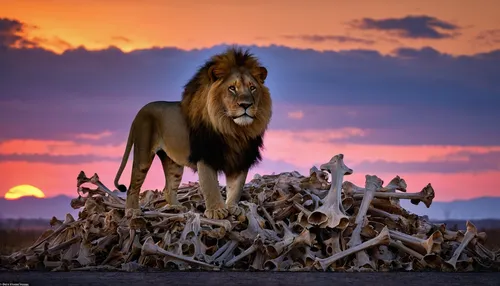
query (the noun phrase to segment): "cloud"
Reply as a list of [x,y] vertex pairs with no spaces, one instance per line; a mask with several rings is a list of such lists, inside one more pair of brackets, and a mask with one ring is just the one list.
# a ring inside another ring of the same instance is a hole
[[296,111],[288,112],[288,118],[295,119],[302,119],[304,117],[304,113],[303,112],[299,110],[300,111]]
[[475,38],[476,41],[482,44],[490,46],[494,46],[500,44],[500,29],[491,29],[489,30],[481,31]]
[[119,42],[122,42],[129,43],[132,41],[128,38],[123,36],[115,36],[111,38],[113,39],[112,40]]
[[111,158],[106,156],[86,155],[63,155],[41,154],[0,154],[0,162],[21,162],[40,163],[60,165],[76,165],[88,163],[96,163],[105,161],[120,162],[120,159],[115,157]]
[[19,48],[34,47],[38,45],[36,43],[24,38],[23,34],[25,31],[25,24],[19,21],[14,19],[4,18],[0,18],[0,48],[5,47],[15,47]]
[[92,134],[85,133],[77,134],[76,133],[75,138],[84,139],[95,140],[99,140],[103,138],[111,136],[112,134],[111,132],[106,130],[107,131],[100,132],[102,133]]
[[[500,139],[496,124],[500,119],[496,106],[500,106],[500,82],[496,79],[500,71],[500,51],[467,56],[450,56],[427,46],[420,49],[400,48],[391,55],[383,55],[373,50],[350,50],[338,52],[321,52],[288,48],[279,46],[261,47],[250,46],[251,51],[257,55],[270,71],[267,82],[273,97],[273,117],[270,130],[342,129],[348,126],[371,131],[368,135],[341,139],[346,143],[394,145],[414,144],[451,145],[497,145]],[[212,48],[188,51],[172,48],[155,48],[125,52],[113,47],[103,50],[91,51],[81,47],[69,50],[60,55],[40,48],[0,50],[0,98],[0,140],[23,139],[70,141],[81,142],[88,139],[76,138],[75,134],[98,134],[109,130],[114,134],[100,139],[98,145],[118,145],[124,142],[135,114],[146,102],[158,100],[179,100],[183,86],[203,62],[213,54],[224,50],[227,46],[217,46]],[[300,110],[303,115],[302,120],[294,120],[289,116]]]
[[313,34],[309,35],[305,34],[303,35],[284,35],[283,38],[288,39],[299,40],[307,42],[315,43],[326,42],[349,43],[355,43],[360,44],[371,45],[375,44],[375,41],[371,40],[353,37],[348,36],[336,35],[319,35]]
[[[350,24],[356,28],[367,30],[374,30],[391,32],[400,37],[415,39],[439,39],[452,38],[459,35],[460,26],[429,16],[423,15],[410,15],[402,18],[391,18],[381,19],[365,18],[353,21]],[[448,31],[446,32],[440,30],[442,30]]]

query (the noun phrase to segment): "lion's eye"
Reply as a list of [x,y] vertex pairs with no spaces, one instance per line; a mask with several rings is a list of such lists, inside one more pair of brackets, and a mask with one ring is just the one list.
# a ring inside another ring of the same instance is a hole
[[250,91],[253,92],[257,89],[256,88],[255,86],[250,86]]
[[235,92],[235,86],[229,86],[229,88],[228,88],[231,92]]

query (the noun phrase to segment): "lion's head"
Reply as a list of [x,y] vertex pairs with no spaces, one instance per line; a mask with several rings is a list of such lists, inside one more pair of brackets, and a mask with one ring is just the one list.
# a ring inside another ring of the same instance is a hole
[[254,138],[263,134],[269,124],[272,113],[272,103],[269,89],[264,85],[267,75],[267,69],[261,65],[257,59],[247,51],[244,52],[240,49],[232,47],[223,53],[214,56],[201,67],[185,88],[181,105],[188,118],[188,124],[192,126],[202,124],[213,127],[217,131],[227,136]]

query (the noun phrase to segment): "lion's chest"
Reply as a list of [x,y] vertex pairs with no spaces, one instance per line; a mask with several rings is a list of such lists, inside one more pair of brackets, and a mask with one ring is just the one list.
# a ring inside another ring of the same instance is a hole
[[247,170],[261,160],[260,148],[262,147],[262,137],[246,140],[230,139],[226,138],[215,132],[207,128],[190,129],[190,152],[189,161],[195,165],[198,161],[203,161],[217,171],[221,171],[226,174],[235,174]]

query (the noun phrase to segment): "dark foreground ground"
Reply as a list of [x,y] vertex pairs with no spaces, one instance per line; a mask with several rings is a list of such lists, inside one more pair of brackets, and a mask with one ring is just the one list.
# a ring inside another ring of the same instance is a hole
[[53,286],[60,285],[119,285],[123,286],[134,285],[214,285],[222,286],[229,285],[274,285],[299,285],[304,286],[311,285],[347,285],[351,286],[366,285],[402,285],[406,286],[417,285],[421,286],[438,285],[442,286],[461,285],[500,285],[500,273],[449,273],[419,272],[411,273],[404,272],[396,273],[341,273],[301,272],[193,272],[164,272],[142,273],[107,272],[56,272],[52,273],[42,272],[0,272],[0,286],[47,285]]

